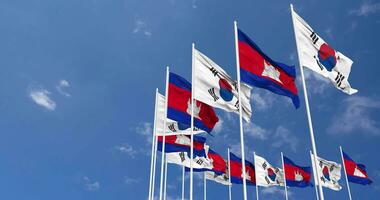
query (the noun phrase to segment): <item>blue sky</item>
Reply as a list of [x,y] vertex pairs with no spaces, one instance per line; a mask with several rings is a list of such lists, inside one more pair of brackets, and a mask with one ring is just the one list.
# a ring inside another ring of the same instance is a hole
[[[273,1],[163,0],[159,1],[149,0],[67,0],[63,1],[31,0],[0,0],[0,159],[0,199],[57,199],[92,199],[145,199],[148,192],[150,157],[150,141],[153,118],[155,87],[164,92],[165,65],[171,65],[171,70],[190,80],[191,52],[191,43],[195,42],[198,49],[222,66],[232,77],[236,77],[233,32],[233,20],[237,20],[240,28],[274,59],[292,65],[298,64],[289,8],[290,1]],[[345,1],[304,1],[292,1],[297,12],[331,45],[354,61],[350,79],[351,85],[359,90],[358,94],[347,96],[319,77],[306,70],[307,82],[318,152],[321,157],[340,162],[339,145],[353,158],[367,165],[369,174],[375,183],[370,186],[350,185],[354,199],[376,199],[380,191],[380,161],[375,154],[379,151],[380,133],[380,99],[378,86],[380,85],[378,62],[380,26],[380,1],[369,0]],[[249,159],[253,159],[253,150],[278,166],[281,151],[300,165],[310,165],[308,152],[311,147],[301,86],[299,78],[297,83],[301,100],[301,109],[295,110],[289,99],[275,95],[261,89],[253,88],[251,100],[254,111],[251,125],[245,125],[246,153]],[[239,152],[238,115],[218,110],[220,122],[214,133],[215,137],[208,137],[207,141],[213,149],[226,157],[229,146],[235,154]],[[168,179],[168,195],[172,200],[180,197],[180,168],[170,164]],[[223,186],[209,181],[208,199],[228,199],[228,189]],[[291,199],[314,199],[314,188],[301,189],[290,188]],[[260,189],[260,195],[267,199],[283,199],[282,188]],[[348,199],[345,183],[341,181],[343,188],[340,192],[325,189],[325,197],[329,199]],[[201,180],[198,174],[195,180],[195,197],[199,200],[203,196]],[[233,185],[233,199],[241,199],[242,187]],[[249,188],[249,198],[254,199],[254,188]]]

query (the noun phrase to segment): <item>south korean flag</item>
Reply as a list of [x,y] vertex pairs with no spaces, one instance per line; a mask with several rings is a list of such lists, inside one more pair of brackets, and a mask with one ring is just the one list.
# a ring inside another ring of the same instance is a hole
[[[237,82],[230,77],[224,70],[209,58],[194,48],[194,71],[195,75],[193,84],[195,88],[194,91],[194,98],[211,106],[225,110],[229,112],[234,112],[239,113],[239,105],[238,86]],[[250,120],[252,113],[250,102],[251,87],[241,82],[241,90],[242,112],[244,120],[248,122]]]
[[259,186],[269,187],[270,186],[284,186],[284,174],[283,169],[276,167],[272,166],[271,164],[267,162],[267,160],[262,157],[256,155],[254,156],[255,164],[256,180],[256,184]]
[[317,157],[317,164],[318,165],[314,165],[314,158],[312,153],[311,156],[312,164],[313,168],[316,166],[316,170],[317,174],[313,174],[319,179],[320,184],[323,186],[333,190],[338,191],[342,189],[343,188],[339,185],[339,181],[341,178],[341,164],[335,163],[337,162],[330,161]]
[[356,93],[358,90],[351,88],[348,80],[353,62],[352,60],[344,55],[340,52],[335,50],[316,33],[297,13],[292,10],[293,22],[297,45],[300,64],[301,65],[308,68],[321,75],[331,80],[335,87],[349,95]]

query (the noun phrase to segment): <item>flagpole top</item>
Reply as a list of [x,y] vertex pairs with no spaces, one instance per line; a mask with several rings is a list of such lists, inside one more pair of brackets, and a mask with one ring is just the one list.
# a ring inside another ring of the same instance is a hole
[[159,89],[157,87],[156,89],[156,93],[158,93]]
[[290,4],[290,7],[292,11],[293,9],[293,4]]

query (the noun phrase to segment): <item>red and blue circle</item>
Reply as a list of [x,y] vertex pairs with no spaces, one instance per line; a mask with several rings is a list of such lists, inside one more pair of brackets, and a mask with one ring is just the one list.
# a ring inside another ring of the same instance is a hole
[[329,181],[330,181],[330,175],[329,170],[327,166],[324,166],[322,172],[324,177]]
[[320,63],[329,71],[330,71],[336,66],[337,60],[336,56],[335,55],[335,50],[332,48],[326,43],[322,44],[318,52],[318,58]]
[[272,168],[268,168],[267,170],[268,174],[268,177],[273,181],[277,180],[276,179],[276,174],[273,170]]
[[224,101],[228,102],[232,100],[233,98],[232,87],[228,82],[227,80],[223,79],[219,79],[220,95]]

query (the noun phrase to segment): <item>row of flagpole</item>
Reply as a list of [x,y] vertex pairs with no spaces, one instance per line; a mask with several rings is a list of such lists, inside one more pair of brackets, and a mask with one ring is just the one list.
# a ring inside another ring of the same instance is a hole
[[[311,115],[305,78],[303,70],[303,64],[300,58],[300,49],[297,38],[297,33],[295,30],[294,14],[293,5],[291,4],[290,6],[296,44],[302,83],[307,118],[309,130],[312,149],[313,169],[317,169],[317,157],[318,157]],[[160,179],[159,200],[166,200],[167,163],[165,156],[165,146],[166,120],[164,120],[164,125],[162,146],[161,163]],[[245,163],[244,136],[242,106],[239,102],[239,126],[240,138],[241,158],[243,182],[243,199],[247,200],[246,168]],[[157,136],[153,133],[152,146],[152,151],[149,186],[149,198],[154,199],[154,191],[156,167],[157,149]],[[234,25],[234,37],[237,75],[238,93],[238,101],[241,102],[241,92],[240,69],[239,55],[238,38],[238,30],[237,23],[235,20]],[[194,90],[194,85],[191,89],[191,120],[190,125],[191,129],[190,140],[190,158],[194,157],[193,147],[194,137],[194,105],[195,107]],[[166,70],[165,107],[165,116],[167,116],[169,72],[169,66]],[[190,200],[193,200],[193,166],[191,161],[190,164],[190,177],[189,192]],[[315,181],[318,186],[317,199],[324,200],[323,190],[319,178],[315,178]],[[195,45],[193,42],[192,47],[192,83],[194,83],[195,72],[194,67],[194,57]],[[185,187],[185,169],[183,166],[182,171],[182,199],[184,199]],[[204,199],[206,199],[206,175],[204,175]],[[352,199],[347,177],[347,174],[346,177],[347,187],[350,200]],[[156,113],[153,120],[155,125],[153,130],[156,134]],[[232,199],[231,188],[231,183],[229,186],[229,199]],[[286,199],[288,199],[286,181],[285,182],[285,193]],[[320,177],[318,170],[313,170],[313,173],[316,173],[316,177]],[[256,198],[259,199],[257,183],[256,185]],[[282,163],[284,169],[284,160],[282,152],[281,153]],[[342,159],[343,160],[342,148],[340,148]],[[229,153],[230,153],[228,148],[228,159],[230,163]],[[231,175],[229,170],[230,181],[231,181]],[[157,106],[157,95],[155,105]],[[156,88],[156,96],[158,92]],[[346,174],[345,165],[344,170]]]

